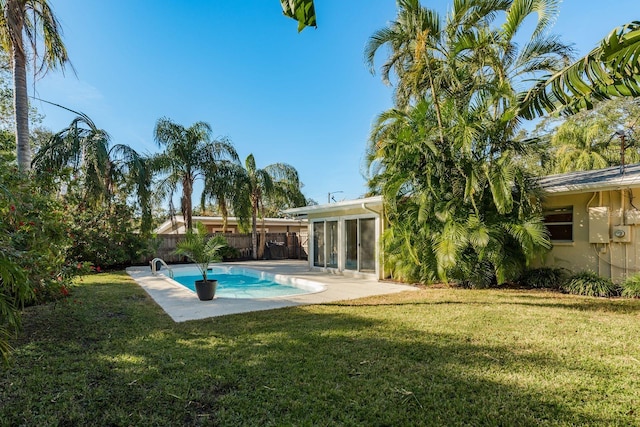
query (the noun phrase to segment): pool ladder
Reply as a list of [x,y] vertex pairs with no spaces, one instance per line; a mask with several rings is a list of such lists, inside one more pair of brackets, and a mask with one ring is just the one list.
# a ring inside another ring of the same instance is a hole
[[160,258],[154,258],[151,262],[151,269],[153,276],[157,275],[157,264],[158,262],[162,265],[169,271],[169,275],[172,279],[174,278],[174,274],[172,269],[167,265],[165,261]]

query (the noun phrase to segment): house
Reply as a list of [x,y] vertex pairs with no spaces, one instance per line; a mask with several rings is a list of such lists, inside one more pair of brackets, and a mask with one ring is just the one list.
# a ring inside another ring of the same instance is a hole
[[383,230],[384,224],[382,218],[383,205],[381,196],[372,197],[313,206],[288,209],[284,213],[299,218],[304,218],[308,219],[309,237],[309,264],[311,269],[357,276],[374,277],[380,279],[384,278],[381,262],[380,246],[378,242]]
[[572,271],[590,270],[618,282],[635,273],[640,272],[640,164],[632,164],[622,168],[618,166],[604,169],[561,174],[543,177],[538,181],[545,194],[543,205],[545,222],[549,231],[553,247],[546,257],[545,265],[567,268]]
[[[306,232],[307,228],[306,220],[302,219],[272,218],[265,218],[264,222],[265,232],[270,233],[294,233],[299,234],[301,230]],[[155,231],[156,234],[185,234],[186,230],[185,221],[182,215],[178,215],[170,219],[161,224]],[[193,223],[201,222],[206,226],[209,233],[219,232],[223,232],[223,218],[219,216],[193,216]],[[227,217],[227,233],[240,233],[238,219],[234,217]],[[258,219],[257,228],[259,233],[262,229],[262,220]]]
[[[545,195],[543,201],[544,216],[553,247],[544,260],[544,265],[562,267],[574,272],[590,270],[618,282],[640,270],[640,164],[626,165],[623,171],[620,167],[547,176],[539,179],[539,183]],[[381,264],[382,254],[378,241],[384,229],[382,196],[290,209],[284,213],[297,217],[303,217],[308,220],[309,234],[309,264],[311,269],[354,275],[362,275],[382,279],[386,277]]]

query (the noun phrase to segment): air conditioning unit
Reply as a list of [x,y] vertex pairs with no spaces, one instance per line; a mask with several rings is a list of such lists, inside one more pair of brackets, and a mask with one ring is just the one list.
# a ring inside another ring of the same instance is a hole
[[627,225],[618,225],[612,227],[612,231],[611,236],[612,242],[622,243],[626,243],[631,242],[631,227]]

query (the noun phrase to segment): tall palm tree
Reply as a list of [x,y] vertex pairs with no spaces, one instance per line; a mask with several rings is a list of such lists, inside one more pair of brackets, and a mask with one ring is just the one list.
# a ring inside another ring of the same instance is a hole
[[[383,68],[383,80],[392,70],[397,76],[396,108],[381,115],[372,133],[369,150],[372,189],[383,194],[391,225],[383,237],[390,269],[401,277],[428,281],[454,279],[479,285],[509,279],[548,244],[530,178],[515,160],[526,153],[527,147],[515,139],[518,127],[516,87],[527,77],[542,71],[559,69],[568,62],[569,48],[546,31],[557,10],[557,0],[457,0],[444,20],[415,0],[399,0],[398,18],[389,27],[374,34],[365,52],[366,60],[372,65],[375,53],[383,44],[391,47],[389,57]],[[538,15],[530,40],[519,49],[514,40],[527,16]],[[501,25],[495,22],[498,16],[505,17]]]
[[[253,259],[262,258],[266,236],[265,220],[265,209],[268,202],[286,203],[285,207],[301,206],[305,204],[305,199],[300,190],[301,186],[296,168],[286,163],[277,163],[271,164],[261,169],[257,168],[254,156],[250,154],[245,161],[244,177],[239,182],[241,192],[248,198],[251,209],[252,243]],[[257,229],[257,219],[258,215],[262,219],[261,240],[261,246],[258,248]]]
[[156,155],[152,160],[154,170],[164,175],[160,183],[161,192],[171,198],[178,187],[182,187],[181,206],[182,214],[186,221],[187,230],[191,230],[193,226],[192,219],[192,204],[193,186],[196,179],[203,178],[212,164],[225,159],[238,160],[237,154],[232,144],[225,140],[211,140],[212,131],[210,125],[204,122],[197,122],[187,128],[174,122],[167,118],[162,118],[157,121],[154,133],[154,137],[157,144],[165,149],[163,153]]
[[0,43],[6,52],[10,52],[13,75],[13,85],[14,106],[16,118],[16,140],[18,165],[21,170],[29,170],[31,166],[31,152],[29,144],[29,127],[28,116],[29,112],[27,90],[26,72],[29,48],[39,62],[32,64],[34,70],[39,73],[45,73],[48,69],[63,68],[69,61],[68,55],[62,39],[60,25],[47,0],[0,0],[0,7],[3,11],[0,15]]
[[248,223],[251,209],[249,201],[243,192],[246,179],[246,173],[244,168],[239,162],[225,160],[215,163],[208,164],[204,176],[204,188],[201,198],[201,208],[204,209],[207,200],[214,200],[223,219],[223,233],[226,233],[227,229],[229,212],[232,211],[239,224],[244,227]]

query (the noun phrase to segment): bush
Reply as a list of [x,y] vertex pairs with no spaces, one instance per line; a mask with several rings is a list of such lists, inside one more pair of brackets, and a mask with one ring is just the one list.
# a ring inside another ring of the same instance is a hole
[[529,269],[525,270],[522,275],[518,278],[517,283],[522,286],[530,288],[560,289],[566,280],[568,275],[568,271],[562,268],[548,267],[540,267],[542,268]]
[[629,298],[640,298],[640,274],[636,274],[629,277],[621,284],[621,296]]
[[117,200],[106,206],[85,206],[84,203],[70,200],[66,206],[69,217],[73,218],[67,225],[68,233],[73,242],[68,254],[69,259],[75,262],[89,262],[102,268],[119,268],[133,264],[152,253],[153,239],[135,232],[136,227],[133,208]]
[[602,277],[590,271],[584,271],[571,276],[563,286],[564,290],[569,293],[578,295],[591,296],[608,297],[617,295],[618,291],[617,287],[610,279]]
[[224,246],[219,252],[221,256],[224,261],[229,260],[234,260],[240,258],[240,251],[236,248],[229,246]]

